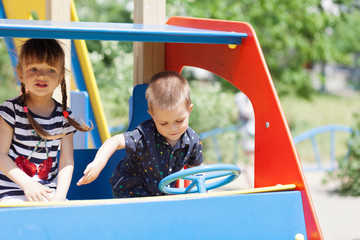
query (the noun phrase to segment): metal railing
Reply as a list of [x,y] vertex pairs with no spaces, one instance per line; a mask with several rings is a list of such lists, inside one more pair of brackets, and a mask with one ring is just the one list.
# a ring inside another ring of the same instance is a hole
[[[309,140],[311,143],[312,149],[315,156],[316,165],[311,167],[305,167],[303,171],[333,171],[336,167],[336,133],[343,132],[348,133],[352,133],[352,128],[344,125],[331,124],[313,128],[305,132],[298,135],[293,138],[294,144]],[[233,125],[228,127],[222,128],[216,128],[209,131],[203,132],[199,134],[202,140],[211,139],[212,143],[213,143],[217,161],[220,163],[223,162],[223,158],[219,143],[219,137],[223,134],[236,131],[239,133],[235,139],[234,144],[234,151],[232,163],[236,163],[239,155],[239,144],[241,137],[241,133],[238,131],[241,125]],[[320,153],[318,141],[316,137],[321,134],[324,134],[329,132],[330,136],[329,140],[330,148],[330,162],[327,167],[324,164]]]

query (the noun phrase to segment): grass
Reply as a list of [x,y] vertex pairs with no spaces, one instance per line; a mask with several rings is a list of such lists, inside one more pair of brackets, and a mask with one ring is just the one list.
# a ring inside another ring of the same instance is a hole
[[[310,129],[324,125],[335,124],[345,125],[351,127],[353,119],[352,114],[359,111],[360,93],[354,93],[349,96],[342,96],[326,94],[316,94],[311,101],[306,100],[291,96],[281,98],[280,101],[283,111],[293,137]],[[217,135],[217,144],[221,155],[222,161],[226,163],[243,162],[246,164],[248,161],[242,151],[240,144],[236,144],[239,134],[232,132]],[[330,156],[330,133],[325,133],[317,136],[316,138],[318,145],[321,158],[325,166],[329,162]],[[316,161],[310,140],[306,140],[296,145],[301,161],[312,164]],[[204,139],[204,158],[207,163],[215,163],[219,161],[216,146],[212,138]],[[344,156],[347,152],[347,147],[346,145],[349,133],[336,132],[335,137],[335,152],[337,158]],[[226,104],[232,104],[230,100]],[[231,118],[233,116],[227,116]],[[236,156],[238,160],[236,162]]]
[[[292,135],[295,136],[312,128],[324,125],[333,124],[352,126],[353,119],[352,114],[359,111],[360,93],[355,93],[350,96],[342,96],[323,94],[315,95],[312,101],[307,101],[292,97],[286,97],[281,100],[283,111],[289,125]],[[297,150],[300,156],[302,162],[315,162],[315,158],[309,139],[296,145]],[[328,162],[330,157],[330,138],[329,134],[319,134],[316,139],[319,145],[320,154],[324,162]],[[340,132],[336,132],[336,157],[338,158],[345,155],[347,152],[347,141],[349,134]]]
[[291,131],[294,136],[312,128],[328,124],[341,124],[350,126],[352,122],[352,114],[360,111],[358,103],[360,99],[360,93],[355,93],[350,96],[340,96],[324,94],[318,94],[314,96],[313,100],[309,101],[293,97],[285,97],[280,99],[283,110]]

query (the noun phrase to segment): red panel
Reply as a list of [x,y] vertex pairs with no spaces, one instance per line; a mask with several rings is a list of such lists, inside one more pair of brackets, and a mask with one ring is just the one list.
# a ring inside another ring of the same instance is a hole
[[308,239],[323,239],[321,232],[298,156],[275,89],[255,32],[251,26],[246,23],[227,21],[177,17],[170,18],[167,24],[194,28],[224,31],[233,31],[247,33],[248,37],[233,50],[228,45],[220,44],[200,44],[166,43],[166,61],[165,66],[167,70],[174,70],[180,72],[184,66],[194,66],[210,71],[225,79],[247,95],[252,103],[255,115],[255,187],[261,187],[279,184],[297,184],[297,190],[302,191],[305,218],[306,222]]

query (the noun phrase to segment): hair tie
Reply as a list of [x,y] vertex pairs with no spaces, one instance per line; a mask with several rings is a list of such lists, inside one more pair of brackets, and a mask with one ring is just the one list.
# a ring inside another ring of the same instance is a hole
[[26,106],[24,106],[23,109],[25,113],[28,113],[28,107]]
[[69,116],[69,113],[67,111],[63,111],[63,115],[65,119]]

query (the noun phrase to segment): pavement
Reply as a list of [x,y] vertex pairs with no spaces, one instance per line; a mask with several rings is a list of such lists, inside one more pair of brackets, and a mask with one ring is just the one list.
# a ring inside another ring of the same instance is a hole
[[338,189],[338,182],[332,180],[325,184],[323,183],[323,179],[327,177],[325,172],[310,172],[305,174],[306,179],[313,202],[323,234],[325,240],[360,240],[360,229],[359,225],[360,221],[360,197],[341,196],[334,190]]
[[[324,184],[322,180],[327,179],[327,172],[306,172],[305,175],[315,209],[323,235],[325,240],[360,240],[360,197],[347,197],[339,195],[336,191],[338,184],[335,180],[331,180]],[[244,170],[239,178],[233,182],[217,190],[226,190],[243,189],[251,187],[250,184],[251,174],[244,174]]]

